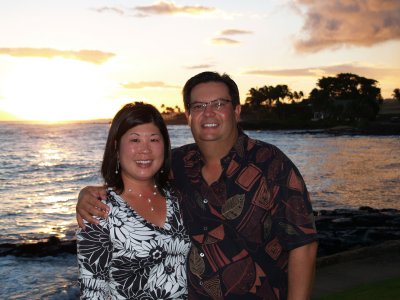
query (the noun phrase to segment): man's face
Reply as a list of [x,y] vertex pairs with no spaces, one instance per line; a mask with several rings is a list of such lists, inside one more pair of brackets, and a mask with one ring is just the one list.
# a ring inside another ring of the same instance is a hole
[[240,104],[233,108],[228,88],[224,83],[218,82],[208,82],[196,85],[192,90],[191,95],[191,101],[189,109],[186,113],[188,119],[188,123],[191,128],[194,139],[198,142],[202,142],[221,141],[226,142],[231,146],[236,141],[237,133],[237,122],[239,121],[240,113]]

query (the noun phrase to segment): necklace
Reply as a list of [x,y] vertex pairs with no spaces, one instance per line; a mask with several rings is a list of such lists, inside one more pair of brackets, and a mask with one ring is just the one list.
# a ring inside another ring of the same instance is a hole
[[[151,197],[147,197],[147,201],[150,207],[150,211],[153,212],[154,210],[154,208],[152,204],[152,200]],[[154,190],[152,194],[154,199],[157,195],[157,186],[155,183],[153,187],[154,189]],[[143,194],[138,192],[135,192],[141,201],[143,198]],[[134,192],[133,189],[129,188],[128,187],[128,192],[130,193]]]

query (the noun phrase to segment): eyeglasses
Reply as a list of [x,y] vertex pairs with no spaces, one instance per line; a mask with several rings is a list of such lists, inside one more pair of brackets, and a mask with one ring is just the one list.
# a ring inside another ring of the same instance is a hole
[[194,113],[198,113],[203,112],[205,111],[208,106],[209,108],[210,106],[211,110],[215,111],[223,109],[227,104],[231,102],[231,100],[219,98],[220,99],[216,99],[209,102],[194,102],[190,104],[189,108],[190,112]]

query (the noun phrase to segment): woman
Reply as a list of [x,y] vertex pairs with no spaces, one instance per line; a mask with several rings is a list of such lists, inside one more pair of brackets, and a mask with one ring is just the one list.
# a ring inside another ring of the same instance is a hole
[[101,169],[102,175],[108,187],[108,197],[105,203],[110,207],[108,218],[99,220],[99,226],[87,223],[85,230],[79,229],[77,235],[79,278],[82,299],[187,299],[186,268],[186,261],[190,246],[190,240],[183,226],[177,196],[168,184],[168,176],[170,169],[170,156],[171,148],[167,128],[158,110],[149,104],[135,103],[125,105],[115,116],[110,127]]

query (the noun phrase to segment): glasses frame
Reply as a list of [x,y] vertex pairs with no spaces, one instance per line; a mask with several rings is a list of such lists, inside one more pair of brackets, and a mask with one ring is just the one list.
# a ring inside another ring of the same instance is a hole
[[220,98],[207,102],[196,102],[190,103],[189,107],[189,111],[192,113],[200,113],[204,112],[207,108],[208,107],[210,107],[212,111],[217,111],[221,110],[221,108],[225,107],[225,105],[232,102],[231,100],[222,98]]

